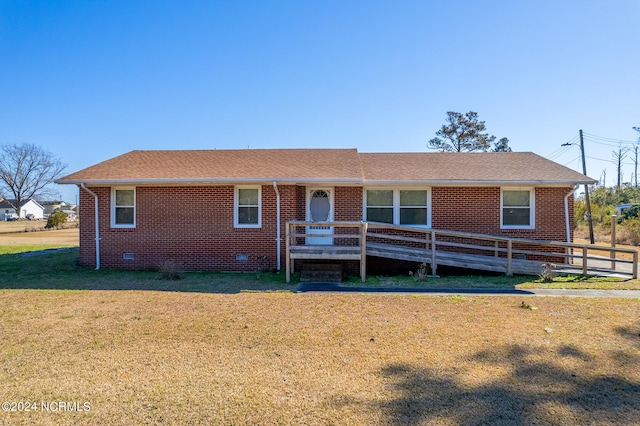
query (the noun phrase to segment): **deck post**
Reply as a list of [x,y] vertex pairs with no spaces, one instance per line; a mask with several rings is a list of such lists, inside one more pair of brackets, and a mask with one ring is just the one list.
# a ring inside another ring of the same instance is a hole
[[361,254],[360,267],[361,281],[364,283],[366,279],[366,242],[368,226],[368,222],[362,222],[361,229]]
[[583,246],[582,251],[582,259],[583,265],[582,263],[583,275],[586,276],[587,276],[588,266],[587,267],[588,248],[587,246]]
[[494,253],[494,257],[499,257],[499,242],[497,239],[494,243],[495,250]]
[[633,254],[632,252],[633,260],[632,271],[633,279],[637,279],[638,277],[638,252],[634,250]]
[[[615,248],[616,246],[616,227],[617,215],[611,215],[611,247]],[[615,272],[616,266],[616,254],[615,250],[611,250],[610,252],[611,262],[611,267]]]
[[509,277],[513,276],[512,267],[512,254],[513,256],[512,247],[512,241],[510,238],[507,242],[507,271],[506,275]]
[[290,269],[291,265],[290,246],[290,234],[291,224],[287,222],[286,231],[286,262],[285,260],[286,267],[286,283],[290,282],[291,271]]
[[436,252],[436,235],[434,230],[432,230],[431,233],[431,268],[432,276],[437,276]]

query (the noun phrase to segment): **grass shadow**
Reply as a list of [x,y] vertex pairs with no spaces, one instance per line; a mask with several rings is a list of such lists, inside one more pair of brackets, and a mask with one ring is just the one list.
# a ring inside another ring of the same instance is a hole
[[[561,367],[562,363],[541,362],[539,354],[547,352],[547,348],[535,348],[513,345],[477,353],[467,360],[471,363],[481,363],[487,368],[495,368],[499,371],[509,371],[509,374],[496,374],[492,380],[470,385],[463,377],[464,365],[454,371],[440,369],[436,366],[424,367],[400,363],[387,365],[379,373],[387,383],[393,397],[378,401],[358,401],[339,399],[341,405],[365,406],[372,410],[382,410],[386,418],[385,424],[398,425],[413,425],[439,423],[480,425],[579,424],[640,424],[640,382],[612,375],[592,376],[587,368],[575,371]],[[565,347],[557,356],[589,360],[589,356],[572,347]]]

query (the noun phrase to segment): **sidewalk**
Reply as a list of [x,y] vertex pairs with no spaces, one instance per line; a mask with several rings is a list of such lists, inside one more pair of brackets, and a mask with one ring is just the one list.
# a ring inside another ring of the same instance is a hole
[[333,283],[300,283],[296,290],[297,293],[321,292],[340,293],[375,293],[392,294],[437,295],[462,295],[485,296],[533,296],[568,297],[616,298],[636,298],[640,299],[640,290],[602,290],[580,289],[485,289],[478,288],[458,289],[436,289],[426,288],[362,287],[348,287]]

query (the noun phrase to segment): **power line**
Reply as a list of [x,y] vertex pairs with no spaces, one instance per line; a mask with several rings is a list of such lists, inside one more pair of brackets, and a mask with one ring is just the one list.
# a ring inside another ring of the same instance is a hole
[[621,146],[626,146],[628,149],[630,146],[634,146],[638,143],[624,143],[620,142],[616,143],[612,143],[604,142],[588,138],[585,139],[591,143],[610,147],[617,148]]
[[606,137],[595,135],[589,133],[583,132],[584,137],[589,140],[593,142],[599,141],[604,144],[604,143],[609,142],[607,143],[626,144],[630,144],[634,145],[638,143],[638,141],[633,141]]
[[580,136],[576,135],[566,142],[562,144],[554,151],[546,156],[546,158],[550,160],[554,160],[560,157],[566,153],[571,147],[569,146],[575,144]]
[[[640,145],[640,140],[634,141],[605,137],[583,132],[583,138],[588,142],[609,147],[618,148],[622,145]],[[550,160],[555,160],[563,156],[571,147],[571,145],[576,145],[577,140],[579,139],[579,135],[576,135],[562,145],[557,149],[545,157]],[[589,156],[584,156],[588,159],[607,163],[617,165],[617,161]],[[581,158],[579,156],[578,158],[571,160],[563,165],[568,166]],[[627,166],[634,165],[634,163],[621,162],[621,165]]]
[[614,164],[617,164],[617,162],[613,160],[608,160],[594,157],[588,156],[585,157],[587,158],[598,161],[606,162]]
[[591,143],[594,143],[600,145],[617,148],[618,147],[623,144],[619,143],[607,143],[587,138],[585,139]]
[[564,164],[562,164],[566,167],[575,162],[580,160],[580,157],[578,157]]
[[571,147],[569,146],[562,146],[555,151],[547,156],[548,160],[553,160],[558,158],[565,154]]

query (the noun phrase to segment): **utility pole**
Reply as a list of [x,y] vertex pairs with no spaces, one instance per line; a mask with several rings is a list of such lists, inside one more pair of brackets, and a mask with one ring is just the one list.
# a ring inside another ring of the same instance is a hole
[[[589,227],[590,244],[595,244],[594,237],[593,227],[589,193],[588,184],[584,184],[585,192],[586,214]],[[587,176],[585,155],[583,137],[583,132],[581,128],[579,131],[581,152],[583,169],[583,174]]]
[[[588,184],[585,184],[585,197],[586,211],[585,216],[588,222],[589,228],[590,243],[593,244],[595,243],[594,236],[592,218],[590,201]],[[583,173],[587,177],[586,166],[586,161],[584,148],[583,133],[582,129],[579,130],[580,142],[581,155],[582,159]],[[561,145],[563,146],[575,145],[576,144],[570,143],[566,143]]]

